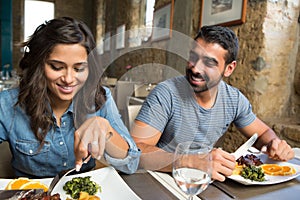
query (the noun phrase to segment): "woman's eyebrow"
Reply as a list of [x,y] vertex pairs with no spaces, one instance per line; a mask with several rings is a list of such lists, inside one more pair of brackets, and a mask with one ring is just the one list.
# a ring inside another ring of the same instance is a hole
[[61,61],[57,60],[53,60],[55,59],[51,60],[47,60],[46,63],[49,64],[61,66],[67,66],[67,64]]
[[[47,60],[47,63],[55,63],[59,64],[66,65],[66,63],[58,60],[52,59],[54,60]],[[86,65],[89,63],[87,61],[84,61],[76,63],[72,64],[75,66],[80,65]]]
[[81,61],[83,62],[74,63],[74,65],[88,65],[88,62],[86,61]]
[[46,61],[48,62],[55,63],[66,64],[63,62],[58,60],[52,59],[54,60],[49,59],[49,60]]

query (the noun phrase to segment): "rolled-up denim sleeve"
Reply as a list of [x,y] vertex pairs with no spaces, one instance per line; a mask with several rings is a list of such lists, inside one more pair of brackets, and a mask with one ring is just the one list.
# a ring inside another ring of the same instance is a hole
[[99,112],[100,116],[105,118],[109,121],[111,125],[127,142],[129,146],[127,157],[120,159],[114,158],[109,155],[106,152],[104,156],[107,162],[117,169],[125,173],[130,174],[134,173],[137,170],[140,158],[141,153],[139,149],[137,147],[134,141],[130,135],[128,130],[124,124],[122,120],[114,100],[109,89],[105,87],[107,100],[100,110]]
[[128,143],[130,148],[129,147],[128,153],[126,158],[122,159],[117,159],[112,157],[107,154],[105,154],[105,158],[109,164],[110,164],[116,168],[116,169],[128,174],[132,174],[133,173],[137,170],[139,162],[141,152],[138,150],[135,144],[130,144],[129,140],[127,140]]

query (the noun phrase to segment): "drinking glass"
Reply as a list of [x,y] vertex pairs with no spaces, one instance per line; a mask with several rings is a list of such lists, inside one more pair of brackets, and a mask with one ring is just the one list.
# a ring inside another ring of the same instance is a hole
[[194,195],[197,195],[206,189],[211,181],[212,165],[211,151],[212,147],[204,143],[190,141],[188,142],[179,143],[176,148],[174,156],[173,165],[173,169],[172,174],[175,181],[178,186],[182,191],[188,195],[188,200],[192,200]]

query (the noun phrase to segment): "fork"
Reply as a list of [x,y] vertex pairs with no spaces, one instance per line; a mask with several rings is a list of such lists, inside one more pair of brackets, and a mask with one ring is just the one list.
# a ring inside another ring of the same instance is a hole
[[255,154],[262,154],[266,153],[267,149],[267,148],[268,147],[264,146],[260,149],[262,150],[259,150],[254,147],[250,147],[248,150],[248,152]]
[[[72,172],[76,170],[76,167],[73,168],[68,170],[64,170],[58,173],[53,179],[54,180],[52,180],[47,192],[47,195],[51,195],[51,193],[59,181]],[[91,154],[85,158],[83,162],[83,164],[86,164],[91,157]]]
[[[54,188],[60,180],[75,170],[76,170],[76,167],[73,168],[68,170],[64,170],[60,172],[55,176],[51,182],[47,192],[47,195],[51,195],[51,191],[52,192]],[[86,164],[89,160],[91,157],[91,153],[90,155],[91,150],[91,146],[89,143],[88,148],[89,155],[83,160],[83,164]],[[114,135],[112,134],[114,133],[110,132],[109,132],[107,137],[106,135],[106,141],[107,141]]]

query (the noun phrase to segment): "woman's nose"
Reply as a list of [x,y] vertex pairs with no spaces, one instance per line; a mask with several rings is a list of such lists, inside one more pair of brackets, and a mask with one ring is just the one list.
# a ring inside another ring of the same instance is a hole
[[62,80],[66,83],[71,83],[73,81],[74,75],[72,71],[73,70],[68,70],[70,69],[66,70],[62,77]]

